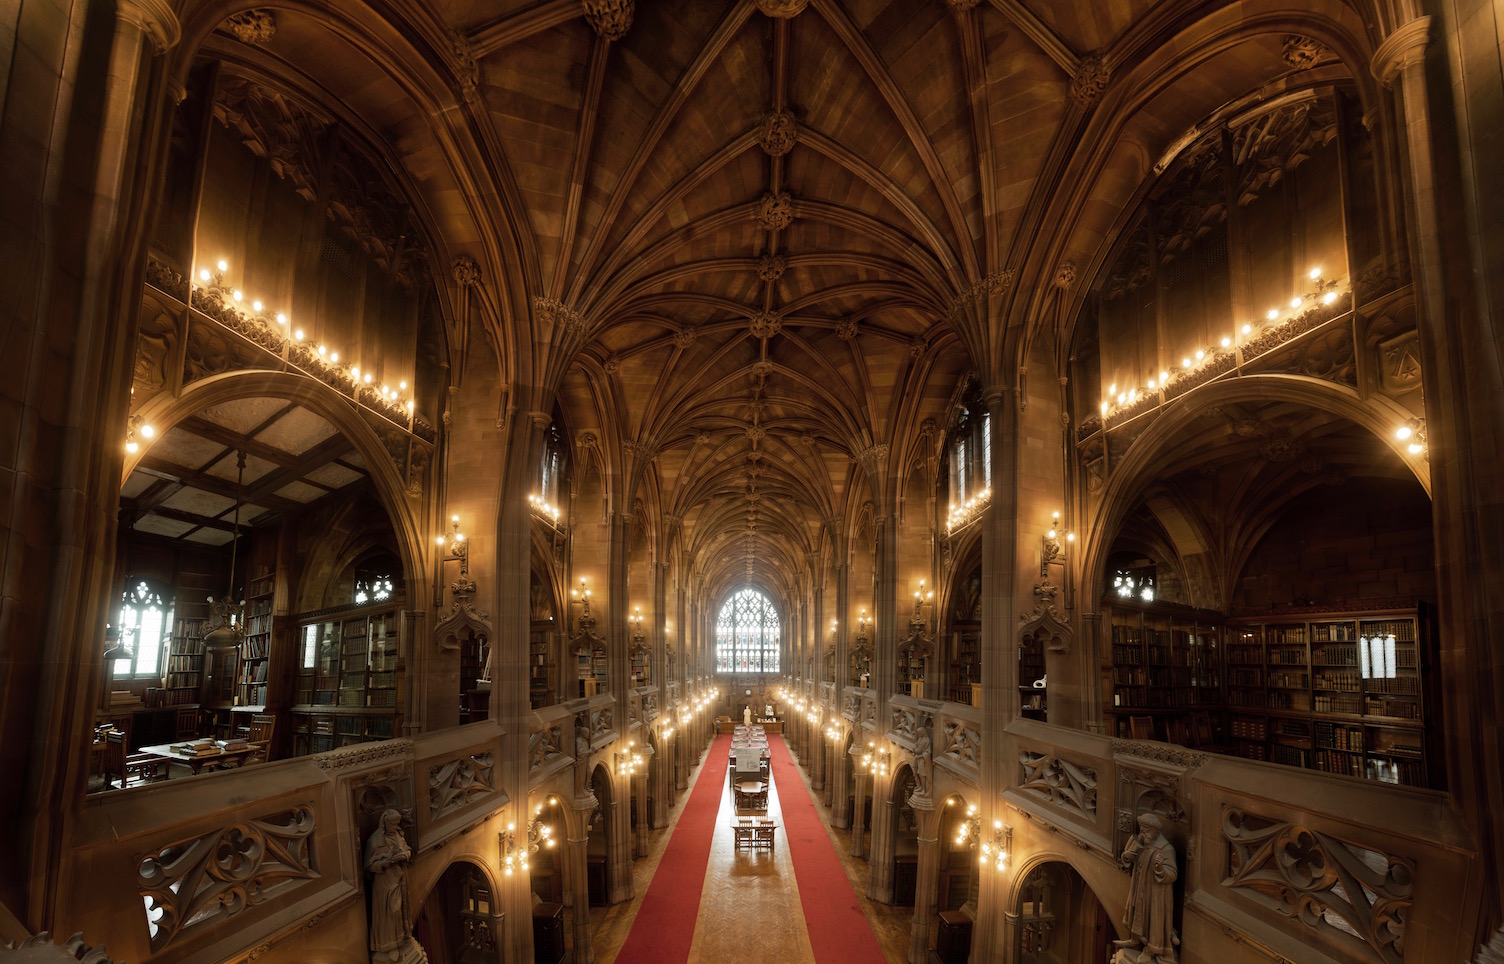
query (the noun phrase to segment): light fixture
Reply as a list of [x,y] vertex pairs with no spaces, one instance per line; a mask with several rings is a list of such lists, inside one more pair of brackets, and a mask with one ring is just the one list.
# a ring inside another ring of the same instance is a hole
[[1297,296],[1291,299],[1290,306],[1293,309],[1299,308],[1302,305],[1303,301],[1302,297]]
[[635,751],[635,741],[628,740],[626,751],[613,752],[613,769],[617,775],[630,777],[636,773],[643,763],[641,755]]
[[226,650],[238,646],[244,638],[243,615],[244,602],[233,603],[235,563],[238,547],[238,528],[246,453],[240,449],[237,453],[237,473],[236,500],[232,536],[229,581],[225,595],[217,602],[209,596],[211,621],[217,618],[218,624],[202,636],[202,643],[209,650]]
[[1412,417],[1396,428],[1395,435],[1398,440],[1407,443],[1406,448],[1408,453],[1415,456],[1428,455],[1425,422],[1424,418]]
[[446,550],[445,554],[440,557],[439,564],[441,574],[443,562],[460,561],[460,576],[468,576],[468,546],[465,535],[460,528],[460,517],[456,514],[451,516],[452,531],[447,534],[439,534],[436,538],[436,544]]
[[999,872],[1006,871],[1011,857],[1012,827],[1004,825],[1003,820],[994,820],[993,829],[990,838],[981,840],[979,862],[983,867],[990,867]]
[[1314,267],[1309,271],[1308,275],[1311,280],[1318,280],[1321,276],[1321,267]]
[[891,751],[885,748],[881,750],[876,748],[874,742],[868,741],[868,752],[863,756],[862,765],[874,778],[885,777],[888,773],[891,763]]

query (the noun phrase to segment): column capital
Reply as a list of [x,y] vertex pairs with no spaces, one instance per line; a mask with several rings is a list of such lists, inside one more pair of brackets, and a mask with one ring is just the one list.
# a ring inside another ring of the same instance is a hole
[[167,0],[120,0],[117,7],[117,18],[139,28],[150,40],[156,54],[161,55],[176,45],[182,36],[179,22]]
[[1402,70],[1421,62],[1429,42],[1430,16],[1422,16],[1409,21],[1392,32],[1372,55],[1370,68],[1375,77],[1386,87],[1391,86],[1395,76]]

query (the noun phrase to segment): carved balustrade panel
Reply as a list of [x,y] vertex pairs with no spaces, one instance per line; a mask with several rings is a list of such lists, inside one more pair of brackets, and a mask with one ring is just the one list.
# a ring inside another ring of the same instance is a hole
[[1223,806],[1222,835],[1228,846],[1228,874],[1221,886],[1290,917],[1330,939],[1387,964],[1403,962],[1406,922],[1414,896],[1415,866],[1408,860],[1355,844],[1295,822],[1266,818],[1237,807]]
[[428,774],[430,823],[466,805],[476,798],[495,792],[493,752],[486,751],[467,755],[429,767]]
[[1024,750],[1019,753],[1019,789],[1042,798],[1054,807],[1083,816],[1090,822],[1095,822],[1097,811],[1097,770],[1093,767],[1071,761],[1054,754]]
[[144,907],[152,952],[161,951],[186,932],[217,925],[289,889],[299,881],[319,877],[314,854],[314,811],[312,803],[242,821],[154,850],[141,859],[137,869],[137,882]]
[[845,694],[841,715],[854,723],[860,722],[861,716],[861,698],[859,694],[849,692]]

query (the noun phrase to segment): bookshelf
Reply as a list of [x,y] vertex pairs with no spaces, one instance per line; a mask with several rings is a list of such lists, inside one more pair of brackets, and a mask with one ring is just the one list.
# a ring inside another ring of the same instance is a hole
[[201,639],[206,620],[199,618],[184,618],[175,620],[171,637],[165,677],[166,689],[165,703],[169,706],[185,706],[199,704],[203,678],[204,651]]
[[[1114,600],[1104,603],[1110,636],[1110,700],[1107,711],[1115,717],[1116,732],[1126,737],[1128,715],[1166,715],[1178,718],[1194,711],[1223,710],[1222,657],[1223,619],[1220,614],[1166,603],[1141,603]],[[1160,737],[1168,734],[1165,726],[1156,725]]]
[[608,673],[605,649],[590,649],[576,652],[576,664],[579,681],[578,697],[588,697],[608,692]]
[[401,633],[399,603],[378,608],[348,609],[321,613],[299,620],[299,657],[292,711],[293,750],[295,755],[321,752],[352,744],[391,737],[395,731],[397,708],[397,683]]
[[956,624],[954,628],[956,640],[952,699],[956,702],[978,706],[981,681],[980,642],[980,626],[973,624]]
[[275,574],[264,574],[249,581],[246,587],[245,636],[240,647],[237,676],[236,705],[246,707],[265,707],[273,619],[272,610]]
[[[1228,698],[1235,752],[1242,756],[1359,778],[1413,786],[1440,788],[1443,784],[1435,728],[1428,722],[1425,678],[1427,622],[1424,608],[1311,614],[1290,618],[1236,621],[1237,646],[1229,646]],[[1237,671],[1256,665],[1263,673],[1240,676]]]
[[1034,682],[1046,676],[1044,640],[1030,636],[1020,641],[1018,657],[1018,682],[1021,713],[1025,718],[1043,720],[1047,719],[1047,688],[1035,688]]
[[926,661],[925,657],[900,651],[897,666],[897,680],[902,693],[914,698],[923,698],[924,692]]
[[529,640],[529,697],[532,710],[555,703],[556,684],[552,642],[551,621],[538,621],[531,626]]

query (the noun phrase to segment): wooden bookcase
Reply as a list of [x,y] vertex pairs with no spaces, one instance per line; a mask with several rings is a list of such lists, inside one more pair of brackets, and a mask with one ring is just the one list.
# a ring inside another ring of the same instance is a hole
[[531,708],[537,709],[557,702],[557,682],[551,621],[534,621],[530,629],[529,644],[529,695]]
[[1444,786],[1438,733],[1428,718],[1428,621],[1424,608],[1327,613],[1231,621],[1238,643],[1229,647],[1229,705],[1235,752],[1242,756],[1384,782],[1438,788]]
[[245,616],[245,637],[240,646],[235,704],[242,707],[264,707],[266,703],[267,685],[273,624],[272,606],[275,574],[269,573],[250,580],[247,585]]
[[1195,711],[1220,711],[1223,707],[1222,676],[1222,653],[1223,619],[1220,614],[1163,603],[1139,603],[1115,600],[1103,604],[1109,635],[1110,682],[1108,710],[1120,735],[1128,735],[1127,717],[1147,715],[1164,718],[1155,724],[1156,738],[1174,737],[1164,723]]
[[971,623],[955,623],[953,627],[955,642],[955,657],[953,668],[952,701],[975,705],[979,702],[974,699],[974,688],[979,688],[981,683],[980,640],[980,625]]
[[299,657],[291,716],[294,755],[321,752],[350,744],[389,738],[395,734],[397,710],[397,682],[401,636],[400,601],[380,607],[326,611],[299,620]]
[[182,618],[174,620],[166,669],[166,705],[171,706],[186,706],[199,704],[203,678],[204,651],[201,639],[206,620],[199,618]]

